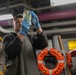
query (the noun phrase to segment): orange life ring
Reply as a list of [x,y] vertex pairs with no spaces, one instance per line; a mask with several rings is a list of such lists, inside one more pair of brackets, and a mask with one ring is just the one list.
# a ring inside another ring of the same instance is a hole
[[[45,75],[59,75],[62,71],[64,67],[64,57],[63,56],[59,51],[52,48],[51,47],[48,51],[47,47],[46,49],[43,49],[39,54],[37,58],[38,62],[38,67],[41,72]],[[43,63],[43,61],[46,55],[48,55],[48,54],[49,50],[51,55],[55,56],[58,61],[57,66],[53,69],[49,69],[46,67],[45,66]]]

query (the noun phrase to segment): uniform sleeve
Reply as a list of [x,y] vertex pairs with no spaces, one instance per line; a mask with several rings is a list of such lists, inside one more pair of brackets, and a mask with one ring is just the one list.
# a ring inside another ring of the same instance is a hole
[[7,55],[9,59],[12,59],[16,57],[20,51],[22,47],[22,43],[20,39],[17,37],[16,37],[13,39],[8,35],[4,37],[3,44],[5,46],[3,46]]
[[46,35],[42,32],[42,33],[36,35],[38,36],[34,38],[34,45],[36,49],[42,49],[48,46],[48,40]]

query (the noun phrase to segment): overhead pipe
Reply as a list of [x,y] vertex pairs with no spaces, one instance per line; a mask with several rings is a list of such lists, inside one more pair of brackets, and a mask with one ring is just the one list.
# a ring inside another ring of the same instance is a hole
[[[76,25],[76,20],[70,20],[72,21],[67,21],[59,22],[51,23],[41,24],[42,29],[43,28],[46,28],[58,26],[58,27],[61,26],[71,26]],[[35,28],[32,24],[31,28],[34,29]]]
[[[76,20],[72,20],[70,21],[57,22],[53,23],[41,24],[42,29],[43,28],[46,28],[58,26],[58,27],[61,26],[72,26],[76,24]],[[0,25],[3,27],[9,27],[13,25],[12,19],[8,20],[0,21]],[[31,27],[31,29],[34,29],[35,28],[33,24]]]
[[[33,8],[26,4],[22,3],[18,3],[18,4],[9,5],[8,9],[9,8],[13,8],[16,7],[23,6],[28,9],[32,10],[36,10],[37,9]],[[6,9],[6,5],[5,7],[1,7],[0,10],[5,10]]]
[[[49,34],[55,34],[60,33],[58,34],[62,33],[66,33],[64,34],[69,33],[76,33],[76,27],[72,27],[74,28],[67,28],[63,29],[65,28],[59,29],[55,29],[49,30],[45,30],[44,33]],[[0,28],[0,32],[5,33],[15,32],[13,31],[15,30],[8,29],[4,29],[1,25]],[[36,35],[36,32],[28,32],[29,35],[34,34],[32,35]]]
[[[13,7],[23,6],[28,9],[31,10],[35,11],[39,11],[48,9],[52,8],[59,7],[59,6],[55,6],[53,7],[50,5],[37,8],[32,7],[27,4],[22,3],[18,3],[18,4],[9,5],[9,8],[15,8]],[[6,5],[5,7],[1,7],[0,10],[2,10],[6,9]],[[74,5],[76,3],[72,3],[70,4],[65,4],[68,5]],[[16,2],[15,1],[13,2],[9,2],[9,4],[12,3]],[[65,5],[60,5],[60,6],[64,6]]]
[[13,25],[14,24],[12,19],[8,19],[10,20],[6,20],[0,21],[0,26],[5,27],[9,27]]
[[51,12],[39,14],[37,14],[39,18],[40,21],[44,21],[53,20],[63,19],[68,18],[76,17],[76,9],[69,9],[71,10],[67,10],[61,11]]
[[[25,7],[25,8],[30,10],[37,11],[48,9],[52,8],[54,7],[48,6],[38,8],[34,8],[26,4],[22,3],[18,3],[18,4],[9,5],[9,8],[12,8],[21,6]],[[5,10],[6,9],[6,5],[5,7],[1,7],[0,10]]]
[[[49,30],[45,30],[44,33],[49,34],[57,34],[60,33],[58,34],[62,33],[66,34],[67,33],[76,33],[76,27],[71,27],[73,28],[68,28],[56,29]],[[0,32],[5,33],[15,32],[13,31],[15,30],[8,29],[4,29],[1,25],[0,28]],[[36,35],[36,32],[28,32],[29,35]]]
[[0,27],[0,32],[7,34],[11,32],[13,32],[13,30],[4,29],[1,25]]
[[[72,33],[76,33],[76,27],[72,27],[74,28],[66,28],[58,29],[46,30],[43,32],[46,34],[59,34],[57,33],[61,34]],[[33,33],[29,32],[27,33],[30,35],[36,35],[36,32],[31,32]]]
[[[40,14],[37,14],[39,18],[40,21],[55,20],[58,19],[68,18],[72,17],[76,17],[76,9],[72,9],[70,10],[62,11],[52,12]],[[23,3],[19,3],[19,4],[10,5],[9,8],[15,8],[13,7],[23,6],[29,9],[29,8],[33,10],[37,10],[38,9],[33,9],[33,8]],[[6,7],[2,7],[1,9],[0,7],[0,10],[2,10],[6,9]]]
[[[43,21],[52,20],[65,18],[76,17],[76,10],[69,10],[67,11],[61,12],[63,11],[58,12],[54,13],[56,12],[52,13],[48,13],[44,15],[45,14],[40,15],[42,14],[38,15],[40,21]],[[42,25],[41,23],[41,25],[43,28],[48,27],[61,26],[69,25],[73,25],[76,24],[76,20],[72,20],[70,21],[65,21],[61,22],[51,23],[44,24]],[[13,25],[12,19],[10,20],[0,21],[0,25],[4,27],[11,26],[12,26],[12,23]],[[33,25],[32,28],[34,28]],[[45,17],[46,17],[46,18],[45,19]],[[48,18],[47,19],[47,17],[48,17]]]
[[[40,21],[43,21],[52,20],[66,18],[75,17],[76,15],[76,9],[71,9],[69,10],[59,11],[46,13],[38,14],[37,14],[39,18]],[[50,6],[47,6],[38,8],[34,8],[26,4],[22,3],[17,3],[19,4],[14,4],[9,6],[8,8],[12,8],[22,6],[26,8],[27,9],[35,11],[43,10],[51,8],[54,8]],[[6,7],[1,7],[0,10],[2,10],[6,9]]]

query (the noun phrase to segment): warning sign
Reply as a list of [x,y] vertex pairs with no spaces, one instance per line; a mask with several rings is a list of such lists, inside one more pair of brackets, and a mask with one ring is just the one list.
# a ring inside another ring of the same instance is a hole
[[69,50],[73,50],[76,49],[76,40],[68,40],[68,46]]

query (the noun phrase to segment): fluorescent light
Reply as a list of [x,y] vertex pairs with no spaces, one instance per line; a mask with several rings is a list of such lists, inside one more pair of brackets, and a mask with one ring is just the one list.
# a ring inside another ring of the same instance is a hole
[[51,6],[55,6],[67,4],[74,3],[76,3],[76,0],[51,0]]
[[6,14],[4,15],[0,15],[0,21],[4,20],[13,19],[13,18],[12,14]]

